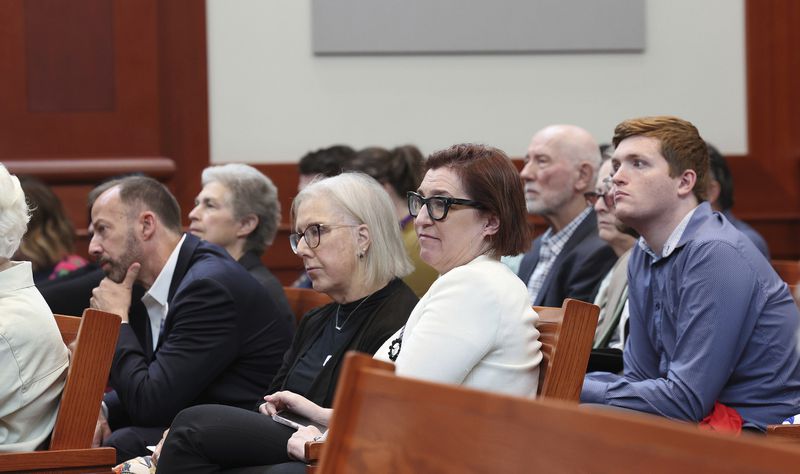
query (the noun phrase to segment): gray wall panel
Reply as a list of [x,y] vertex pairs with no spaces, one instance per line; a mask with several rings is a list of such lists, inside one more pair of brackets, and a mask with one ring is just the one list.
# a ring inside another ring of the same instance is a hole
[[312,0],[312,46],[315,54],[512,53],[539,52],[641,51],[645,48],[644,0]]

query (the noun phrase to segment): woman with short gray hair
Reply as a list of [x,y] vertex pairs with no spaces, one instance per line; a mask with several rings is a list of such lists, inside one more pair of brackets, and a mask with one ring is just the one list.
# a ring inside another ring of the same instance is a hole
[[202,189],[195,200],[195,206],[189,214],[190,224],[189,232],[202,239],[222,247],[265,287],[287,318],[293,317],[281,283],[261,262],[261,256],[274,239],[281,217],[277,188],[269,178],[249,165],[233,163],[208,167],[202,173]]

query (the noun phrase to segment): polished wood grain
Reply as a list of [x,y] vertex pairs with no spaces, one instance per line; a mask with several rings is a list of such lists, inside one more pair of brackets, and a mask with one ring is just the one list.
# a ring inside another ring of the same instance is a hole
[[329,438],[324,447],[318,472],[325,474],[346,472],[437,473],[516,473],[547,472],[570,473],[673,473],[677,472],[734,473],[746,472],[773,473],[795,472],[800,458],[800,449],[770,442],[762,437],[745,434],[735,437],[700,430],[696,426],[638,413],[583,406],[556,400],[530,400],[399,377],[386,370],[372,367],[368,356],[348,356],[342,375],[347,381],[341,396],[337,395]]
[[565,299],[561,308],[543,307],[534,307],[540,317],[536,327],[540,331],[539,340],[542,344],[541,350],[543,357],[540,367],[539,382],[537,395],[541,398],[578,402],[598,321],[599,309],[596,305],[573,299]]

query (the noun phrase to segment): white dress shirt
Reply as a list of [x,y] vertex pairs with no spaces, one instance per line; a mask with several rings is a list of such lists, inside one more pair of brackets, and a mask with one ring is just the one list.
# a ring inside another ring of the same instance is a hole
[[168,311],[168,296],[170,287],[176,266],[179,253],[186,236],[184,234],[172,252],[164,266],[151,287],[144,295],[141,300],[146,308],[148,313],[151,329],[153,352],[156,348],[160,337],[162,327]]

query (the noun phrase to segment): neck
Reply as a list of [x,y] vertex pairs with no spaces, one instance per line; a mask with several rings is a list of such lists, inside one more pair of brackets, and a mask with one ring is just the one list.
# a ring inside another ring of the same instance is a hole
[[386,281],[374,286],[361,285],[353,286],[349,290],[339,295],[328,294],[333,300],[340,304],[346,304],[366,297],[374,293],[387,285],[390,282]]
[[657,217],[654,222],[648,225],[643,225],[641,230],[635,228],[644,238],[648,245],[657,255],[661,255],[664,245],[669,237],[686,215],[698,205],[697,201],[692,199],[681,201],[680,205],[674,207],[671,212],[669,211]]
[[581,196],[581,200],[572,200],[562,208],[561,208],[557,214],[547,216],[543,216],[553,230],[553,234],[560,231],[576,218],[587,206],[585,201]]
[[145,249],[145,252],[137,280],[145,289],[149,289],[153,284],[164,267],[172,252],[180,241],[181,235],[177,234],[167,233],[160,237],[156,237],[151,240],[152,245],[150,249]]
[[631,248],[632,248],[636,241],[636,238],[626,234],[608,243],[612,249],[617,257],[621,256],[623,254]]
[[226,251],[230,254],[233,259],[238,261],[245,253],[244,249],[245,243],[244,239],[237,239],[232,243],[225,247]]
[[12,263],[9,259],[5,258],[0,258],[0,271],[3,271],[11,267]]

